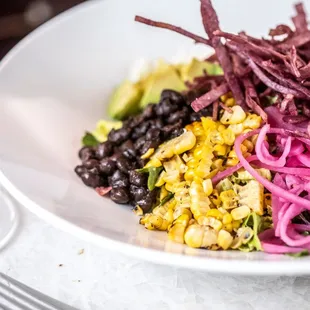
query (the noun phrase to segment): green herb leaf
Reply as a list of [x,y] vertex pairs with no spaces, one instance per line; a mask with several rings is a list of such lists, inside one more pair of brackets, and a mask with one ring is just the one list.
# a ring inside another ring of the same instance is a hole
[[309,251],[307,250],[302,250],[302,251],[295,253],[289,253],[286,255],[293,257],[300,257],[307,256],[309,255]]
[[163,168],[164,167],[160,167],[154,168],[156,167],[150,167],[149,170],[148,184],[148,188],[150,191],[154,190],[155,186],[156,183],[159,175]]
[[154,190],[156,182],[157,182],[158,177],[160,173],[163,169],[162,165],[161,167],[151,167],[138,169],[135,171],[142,173],[149,173],[148,180],[148,188],[150,191]]
[[169,192],[167,196],[165,196],[159,204],[158,206],[162,206],[163,205],[173,198],[174,196],[174,194],[170,192]]
[[239,249],[246,252],[253,251],[254,249],[258,250],[262,250],[261,244],[259,239],[258,236],[261,230],[262,222],[261,217],[254,212],[248,215],[242,226],[243,227],[249,227],[253,229],[254,234],[250,241],[241,247]]
[[97,140],[91,133],[87,132],[86,132],[82,139],[82,144],[85,146],[94,147],[92,146],[96,146],[100,143]]

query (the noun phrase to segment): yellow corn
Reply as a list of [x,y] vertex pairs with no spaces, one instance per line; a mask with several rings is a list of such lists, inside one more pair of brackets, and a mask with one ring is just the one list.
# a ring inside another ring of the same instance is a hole
[[233,227],[232,223],[227,224],[223,225],[223,229],[229,232],[232,232],[233,231]]
[[251,153],[252,151],[253,153],[254,147],[254,146],[252,142],[246,139],[246,140],[243,141],[242,145],[244,145],[246,147],[247,151]]
[[231,209],[236,207],[237,205],[237,199],[238,199],[237,195],[234,190],[230,189],[229,190],[223,191],[220,194],[220,198],[223,204],[223,208],[226,209]]
[[225,101],[225,105],[228,107],[233,107],[235,104],[235,99],[233,98],[229,98]]
[[235,134],[231,128],[228,128],[224,130],[221,133],[221,134],[224,140],[224,143],[228,145],[233,145],[235,140]]
[[262,122],[262,118],[259,116],[255,114],[249,114],[246,118],[243,123],[243,126],[246,128],[255,129],[259,128]]
[[217,190],[215,188],[212,193],[209,197],[210,201],[216,206],[220,206],[221,202],[221,200]]
[[[211,210],[207,211],[206,215],[210,217],[213,217],[219,220],[223,220],[223,216],[222,212],[221,212],[217,209],[209,209]],[[224,224],[224,221],[223,222]]]
[[241,226],[242,220],[234,220],[232,223],[232,225],[233,229],[237,229]]
[[141,156],[141,159],[147,159],[148,158],[154,153],[155,149],[154,148],[150,148],[148,151]]
[[179,243],[184,243],[184,236],[185,230],[188,224],[190,219],[188,215],[184,214],[177,218],[172,224],[168,231],[168,237],[169,239]]
[[219,159],[215,159],[212,163],[212,164],[211,168],[216,169],[222,170],[221,169],[223,168],[223,164],[224,160],[220,158]]
[[166,175],[167,173],[163,170],[160,174],[155,185],[156,187],[160,187],[164,185],[166,181],[165,180]]
[[192,181],[194,179],[195,173],[194,169],[192,168],[189,169],[185,172],[184,177],[185,181]]
[[223,215],[223,221],[222,221],[224,225],[232,223],[233,219],[231,215],[232,214],[227,213]]
[[251,212],[250,208],[246,206],[241,206],[243,207],[238,207],[232,210],[231,213],[233,219],[235,220],[239,220],[247,217]]
[[209,226],[213,228],[215,231],[219,231],[222,227],[223,226],[221,221],[213,217],[201,216],[197,219],[198,224],[205,226]]
[[200,215],[205,215],[210,208],[210,201],[208,197],[204,192],[202,182],[199,182],[193,181],[190,186],[189,192],[190,196],[190,207],[191,211],[193,214],[195,219],[198,219]]
[[212,130],[208,136],[209,141],[213,144],[218,144],[223,145],[225,142],[223,137],[221,133],[216,130]]
[[243,123],[239,123],[241,124],[233,124],[228,126],[228,129],[232,131],[235,135],[237,135],[241,134],[244,130],[244,128]]
[[217,240],[217,232],[213,229],[209,227],[196,224],[189,225],[186,229],[184,236],[185,243],[191,247],[198,248],[207,248],[211,246],[216,244]]
[[226,125],[228,124],[233,125],[242,123],[246,118],[246,114],[243,109],[238,105],[234,105],[236,106],[231,107],[232,113],[228,112],[230,111],[225,110],[220,120],[221,123]]
[[224,230],[220,230],[217,238],[217,242],[220,247],[224,250],[227,250],[231,245],[233,241],[233,237],[232,236],[229,232]]
[[231,167],[237,165],[239,163],[239,159],[237,158],[228,158],[226,162],[226,166]]
[[202,180],[203,189],[204,193],[208,196],[212,193],[213,189],[213,187],[211,179],[207,179],[203,181]]
[[217,156],[224,156],[226,155],[227,147],[224,145],[222,145],[218,144],[214,146],[214,154]]

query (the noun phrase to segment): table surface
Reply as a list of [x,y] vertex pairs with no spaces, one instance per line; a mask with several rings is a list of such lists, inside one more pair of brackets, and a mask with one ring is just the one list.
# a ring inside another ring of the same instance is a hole
[[18,232],[14,239],[0,254],[0,271],[54,298],[83,310],[111,309],[115,310],[119,309],[178,310],[189,309],[193,310],[218,309],[240,309],[244,310],[257,309],[310,309],[310,277],[245,277],[218,275],[152,264],[116,254],[78,239],[51,226],[20,206],[21,224]]

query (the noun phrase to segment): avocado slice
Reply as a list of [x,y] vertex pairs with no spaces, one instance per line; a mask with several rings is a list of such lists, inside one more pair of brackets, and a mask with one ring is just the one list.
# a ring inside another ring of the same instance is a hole
[[200,61],[195,58],[193,58],[191,62],[180,67],[180,74],[183,81],[187,81],[192,82],[195,77],[202,76],[204,75],[204,71],[206,71],[208,75],[222,75],[223,71],[219,64],[207,61]]
[[143,92],[141,87],[139,83],[132,83],[131,81],[125,80],[117,87],[112,96],[109,103],[108,108],[108,115],[112,118],[117,120],[121,120],[131,115],[136,114],[139,110],[139,102],[142,96]]
[[107,137],[109,133],[112,129],[118,129],[122,127],[122,122],[120,121],[113,121],[103,120],[99,120],[96,125],[96,127],[92,134],[98,142],[102,143],[103,142],[107,140]]
[[187,88],[184,83],[181,79],[176,69],[172,66],[165,63],[165,62],[160,61],[155,72],[149,75],[149,76],[142,84],[144,88],[144,93],[142,98],[140,102],[140,108],[144,108],[147,104],[152,103],[158,103],[160,99],[161,92],[165,89],[171,89],[179,92],[183,91]]

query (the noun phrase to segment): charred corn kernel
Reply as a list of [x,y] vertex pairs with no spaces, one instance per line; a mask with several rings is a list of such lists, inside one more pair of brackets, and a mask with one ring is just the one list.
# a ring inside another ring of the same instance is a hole
[[225,105],[228,107],[233,107],[235,104],[235,99],[233,98],[229,98],[225,101]]
[[219,231],[222,227],[223,226],[221,221],[213,217],[201,216],[197,219],[198,224],[205,226],[209,226],[213,228],[215,231]]
[[216,130],[218,126],[216,122],[211,119],[213,118],[207,117],[202,117],[201,120],[202,125],[205,132],[210,132],[208,131]]
[[253,143],[249,140],[248,141],[247,139],[243,141],[242,145],[246,147],[247,151],[251,153],[252,151],[253,153],[254,147]]
[[190,218],[192,218],[192,213],[189,208],[180,206],[181,205],[177,205],[175,209],[173,214],[173,218],[176,219],[183,215],[187,215]]
[[213,144],[218,144],[223,145],[225,143],[224,138],[223,138],[221,133],[215,130],[213,130],[209,133],[208,137],[209,141]]
[[245,244],[252,238],[254,234],[253,230],[249,227],[242,227],[237,230],[237,235],[233,241],[231,248],[236,249],[240,246],[240,245]]
[[247,217],[251,212],[250,208],[246,206],[241,206],[243,207],[238,207],[232,210],[231,213],[233,219],[235,220],[239,220]]
[[145,166],[145,168],[154,167],[161,167],[162,165],[161,161],[159,159],[155,158],[151,158]]
[[205,193],[203,189],[202,183],[200,180],[199,182],[193,181],[190,186],[189,192],[190,196],[190,201],[191,201],[190,205],[190,209],[195,219],[199,218],[199,216],[204,215],[205,215],[210,208],[210,201],[208,197]]
[[254,114],[249,114],[244,121],[243,125],[244,125],[245,128],[255,129],[259,128],[262,122],[262,118],[258,115]]
[[248,153],[247,152],[247,147],[245,145],[241,144],[240,148],[242,152],[242,154]]
[[223,168],[223,164],[224,160],[219,158],[220,159],[216,159],[212,162],[212,166],[211,167],[215,169],[215,168],[219,169],[219,170]]
[[227,94],[225,94],[220,97],[220,100],[224,103],[229,97],[230,99],[229,93]]
[[141,216],[142,216],[144,212],[143,213],[143,209],[139,206],[137,205],[133,210],[136,215]]
[[237,154],[236,154],[235,150],[231,150],[228,154],[228,158],[237,158]]
[[241,226],[242,222],[241,220],[234,220],[232,223],[232,225],[233,229],[237,229]]
[[145,224],[148,220],[148,219],[151,215],[151,213],[148,213],[146,214],[142,217],[140,218],[139,222],[141,225],[145,225]]
[[184,214],[177,218],[172,224],[169,230],[168,231],[168,237],[169,239],[179,243],[184,243],[184,236],[185,230],[188,225],[190,218],[187,216],[189,215]]
[[163,231],[167,230],[170,223],[166,220],[162,218],[163,217],[157,215],[151,214],[148,218],[144,225],[147,229],[152,230],[156,229],[159,230],[163,230]]
[[226,126],[225,126],[222,124],[220,124],[217,129],[220,133],[221,133],[226,130]]
[[264,195],[264,202],[265,206],[271,206],[272,202],[272,195],[269,193],[268,193]]
[[156,215],[163,217],[166,213],[168,209],[167,207],[163,206],[159,206],[155,207],[152,211],[152,212],[155,216]]
[[165,188],[166,187],[161,187],[160,192],[160,197],[159,198],[161,202],[169,193]]
[[189,169],[185,172],[184,177],[185,181],[192,181],[194,179],[195,173],[194,169],[192,168]]
[[[210,209],[207,213],[206,215],[209,217],[213,217],[219,220],[223,220],[223,214],[217,209]],[[224,224],[224,221],[223,222]]]
[[217,240],[217,232],[213,229],[209,227],[205,226],[201,226],[197,224],[193,224],[187,227],[184,235],[184,239],[186,244],[191,247],[198,248],[207,248],[211,246],[216,244]]
[[217,169],[212,170],[208,175],[207,174],[205,178],[208,179],[212,179],[219,171],[219,169],[215,168]]
[[208,196],[212,193],[213,189],[213,187],[211,179],[207,179],[203,181],[202,180],[203,189],[205,194]]
[[212,193],[209,197],[210,201],[216,206],[220,206],[221,202],[221,200],[217,190],[215,188]]
[[234,105],[236,106],[231,107],[232,113],[226,110],[224,110],[224,112],[220,120],[221,123],[225,125],[232,125],[239,124],[245,121],[246,117],[246,114],[243,109],[238,105]]
[[228,231],[224,230],[220,230],[217,239],[217,243],[223,250],[227,250],[231,245],[233,241],[233,237],[232,236]]
[[236,208],[237,204],[238,197],[234,190],[230,189],[229,190],[223,191],[220,194],[220,198],[222,202],[223,208],[228,209]]
[[226,166],[232,167],[233,166],[237,165],[239,163],[239,159],[235,158],[228,158],[226,162]]
[[224,225],[228,224],[233,222],[233,218],[232,218],[231,214],[227,213],[223,215],[223,219],[222,221]]
[[152,156],[150,160],[154,159],[155,158],[160,161],[166,159],[172,158],[175,155],[181,154],[193,148],[196,142],[196,138],[192,131],[187,131],[185,132],[179,136],[164,143],[160,146],[159,147]]
[[228,145],[233,145],[235,141],[235,134],[231,128],[226,128],[228,129],[223,130],[221,133],[224,140],[224,143]]
[[223,215],[228,214],[228,211],[222,207],[218,207],[217,211],[218,209]]
[[238,135],[242,133],[244,129],[244,128],[242,123],[240,124],[229,125],[228,128],[230,130],[236,135]]
[[155,149],[154,148],[150,148],[148,151],[141,156],[141,159],[147,159],[148,158],[154,153]]
[[160,187],[164,185],[166,181],[165,182],[166,172],[163,170],[160,174],[155,185],[156,187]]
[[173,214],[174,213],[172,209],[168,209],[166,213],[164,214],[163,219],[167,221],[168,221],[169,225],[170,224],[172,223],[174,219]]
[[232,223],[228,223],[228,224],[223,225],[223,229],[229,232],[232,232],[233,231],[233,227]]
[[222,145],[218,144],[214,146],[214,154],[217,156],[224,156],[226,155],[227,147],[224,145]]
[[258,134],[254,135],[253,136],[249,138],[255,147],[258,138]]

